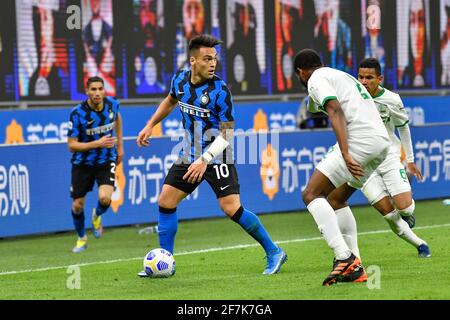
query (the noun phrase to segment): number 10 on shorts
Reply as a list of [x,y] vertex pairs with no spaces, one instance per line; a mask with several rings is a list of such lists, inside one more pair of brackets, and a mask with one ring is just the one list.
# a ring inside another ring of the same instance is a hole
[[214,168],[216,172],[217,178],[219,180],[222,178],[228,178],[229,176],[229,169],[227,165],[225,164],[221,164],[219,165],[214,165],[213,168]]

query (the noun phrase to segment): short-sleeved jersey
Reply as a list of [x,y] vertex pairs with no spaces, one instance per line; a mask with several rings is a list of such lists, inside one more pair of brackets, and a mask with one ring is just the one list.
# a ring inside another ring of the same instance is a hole
[[348,140],[350,148],[357,148],[360,143],[366,141],[370,140],[375,137],[379,137],[388,142],[388,135],[374,102],[366,88],[354,77],[344,72],[334,69],[326,67],[322,67],[314,71],[308,82],[308,86],[309,102],[308,107],[311,112],[326,112],[325,107],[326,103],[331,100],[338,100],[344,113],[347,122]]
[[[185,134],[183,143],[183,147],[179,154],[180,160],[186,163],[192,163],[197,159],[206,151],[208,147],[220,133],[219,127],[219,123],[224,122],[230,122],[234,121],[234,112],[232,96],[225,82],[216,75],[211,79],[204,83],[196,85],[191,83],[191,72],[188,68],[180,71],[172,78],[170,92],[171,97],[178,100],[179,107],[182,117],[182,122]],[[214,159],[214,163],[226,162],[229,163],[234,163],[233,151],[230,145],[224,152],[223,156]]]
[[393,144],[396,149],[396,153],[400,155],[401,149],[401,143],[396,134],[395,133],[395,128],[402,127],[409,123],[408,115],[405,109],[402,101],[399,95],[395,93],[384,88],[381,88],[382,90],[378,95],[373,98],[377,107],[382,120],[384,123],[388,132],[390,138]]
[[[114,136],[114,130],[119,111],[119,102],[107,96],[104,100],[104,109],[98,112],[89,107],[87,100],[73,108],[70,114],[68,137],[73,138],[77,138],[78,142],[87,143],[97,140],[106,135]],[[77,165],[90,165],[92,166],[104,164],[108,162],[117,160],[117,152],[115,148],[98,148],[83,152],[75,152],[72,157],[71,162]]]

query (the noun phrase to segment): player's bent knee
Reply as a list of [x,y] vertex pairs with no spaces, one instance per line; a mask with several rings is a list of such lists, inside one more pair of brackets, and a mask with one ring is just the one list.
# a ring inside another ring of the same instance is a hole
[[219,198],[219,202],[221,209],[228,217],[232,217],[242,206],[238,196],[234,195],[230,195],[222,198]]
[[164,185],[161,193],[158,198],[158,205],[159,207],[168,208],[176,208],[181,201],[185,196],[187,194],[181,194],[181,191],[174,190],[173,188],[167,188],[167,185]]
[[311,192],[309,188],[306,188],[302,193],[302,198],[305,205],[309,205],[309,203],[313,201],[313,200],[318,197],[316,196]]
[[72,210],[74,214],[81,214],[83,212],[84,206],[82,205],[75,205],[75,204],[72,206]]
[[161,198],[158,200],[158,204],[159,208],[166,208],[170,207],[170,206],[169,202],[171,201],[165,201],[165,199]]
[[381,215],[385,216],[390,213],[394,210],[394,208],[390,202],[384,203],[386,202],[380,201],[378,202],[372,204],[372,205]]
[[236,212],[240,210],[241,206],[240,203],[238,206],[234,205],[225,205],[221,206],[222,211],[229,217],[233,217],[236,213]]
[[100,197],[99,200],[100,204],[105,207],[106,207],[110,206],[111,202],[111,197],[103,196],[105,197]]
[[415,202],[413,199],[411,205],[406,208],[402,209],[398,208],[399,213],[404,216],[410,216],[414,213],[415,207]]
[[336,199],[331,197],[330,199],[330,196],[327,200],[334,210],[338,210],[344,208],[348,206],[347,202]]
[[84,199],[75,199],[72,205],[72,211],[76,214],[81,214],[83,212],[84,208]]
[[158,206],[161,208],[176,208],[178,204],[172,199],[171,199],[167,197],[163,197],[160,196],[159,200],[158,198]]

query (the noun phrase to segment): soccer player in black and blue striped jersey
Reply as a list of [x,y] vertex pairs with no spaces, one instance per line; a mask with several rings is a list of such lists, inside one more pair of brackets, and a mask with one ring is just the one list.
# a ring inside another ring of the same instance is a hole
[[[221,208],[225,214],[238,224],[264,248],[267,258],[267,265],[263,274],[276,274],[287,259],[285,252],[273,242],[257,216],[241,205],[238,177],[234,162],[233,151],[229,141],[233,140],[234,112],[231,94],[224,81],[215,75],[217,63],[217,52],[215,48],[221,41],[209,35],[201,35],[193,38],[189,44],[189,56],[190,68],[180,71],[172,78],[170,93],[161,103],[155,113],[140,133],[137,140],[138,146],[148,146],[153,128],[171,113],[178,104],[181,114],[185,135],[178,161],[172,166],[167,175],[158,201],[159,209],[158,236],[161,247],[173,253],[175,237],[178,229],[177,206],[183,199],[194,191],[203,180],[207,181],[215,193]],[[145,277],[145,271],[138,274]]]
[[93,209],[92,215],[93,233],[96,238],[100,238],[103,231],[101,217],[108,209],[111,203],[111,198],[115,184],[115,168],[122,160],[124,154],[123,145],[122,120],[119,111],[119,101],[105,96],[104,81],[99,77],[92,77],[87,80],[86,92],[89,98],[71,110],[68,137],[68,148],[73,154],[71,159],[72,165],[71,179],[72,215],[75,228],[78,235],[78,240],[72,251],[76,253],[84,251],[87,247],[87,237],[85,231],[85,225],[84,206],[86,194],[92,190],[96,181],[99,188],[97,207]]

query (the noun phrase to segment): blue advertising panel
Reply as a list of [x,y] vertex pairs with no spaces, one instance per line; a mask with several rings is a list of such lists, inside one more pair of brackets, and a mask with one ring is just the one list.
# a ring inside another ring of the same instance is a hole
[[[70,108],[56,108],[54,109],[0,111],[0,144],[15,142],[28,142],[32,143],[43,142],[66,142],[69,123]],[[279,129],[291,131],[296,129],[295,118],[299,103],[295,102],[254,102],[235,104],[236,118],[235,125],[236,129],[248,130],[253,128],[266,129]],[[144,106],[126,107],[122,106],[120,110],[123,120],[123,132],[125,137],[132,137],[137,136],[139,132],[145,125],[147,121],[156,110],[156,106]],[[159,134],[172,136],[182,134],[182,127],[181,116],[178,110],[174,110],[163,122]]]
[[423,174],[424,180],[423,182],[412,181],[413,194],[416,199],[425,199],[450,196],[450,126],[433,126],[431,127],[417,127],[413,128],[412,135],[414,143],[415,159],[416,164]]
[[420,125],[434,123],[450,122],[450,96],[432,97],[425,96],[421,97],[402,97],[403,103],[409,115],[410,121],[412,125]]
[[[70,187],[70,156],[65,143],[0,147],[0,238],[13,236],[72,230]],[[335,135],[330,131],[317,131],[274,134],[238,134],[235,139],[236,158],[243,205],[258,214],[276,212],[304,210],[305,206],[301,200],[301,192],[306,185],[316,165],[335,141]],[[125,141],[125,158],[123,164],[117,168],[117,183],[111,208],[104,218],[104,226],[113,226],[157,222],[157,200],[167,172],[177,157],[181,141],[165,137],[152,139],[149,148],[138,148],[133,140]],[[417,164],[424,174],[424,182],[413,182],[414,196],[417,200],[450,196],[450,125],[442,126],[413,128],[412,133]],[[180,204],[178,211],[179,219],[190,219],[222,216],[217,200],[208,184],[203,183],[196,191]],[[86,207],[86,226],[90,228],[90,213],[97,200],[97,189],[87,195]],[[351,205],[368,203],[358,191],[350,200]]]
[[[70,108],[58,108],[56,109],[28,110],[0,111],[0,143],[27,142],[33,143],[42,142],[65,142],[67,138],[68,123]],[[252,129],[280,129],[284,131],[292,131],[297,128],[296,116],[300,102],[294,101],[292,102],[263,102],[241,103],[235,104],[236,115],[235,120],[235,128],[246,131]],[[409,97],[403,98],[405,107],[409,114],[411,125],[418,125],[434,123],[450,122],[450,97]],[[123,129],[125,137],[135,137],[156,110],[156,106],[129,106],[120,108],[123,119]],[[182,134],[182,125],[180,113],[176,109],[163,122],[160,130],[155,130],[156,134],[172,136]]]

